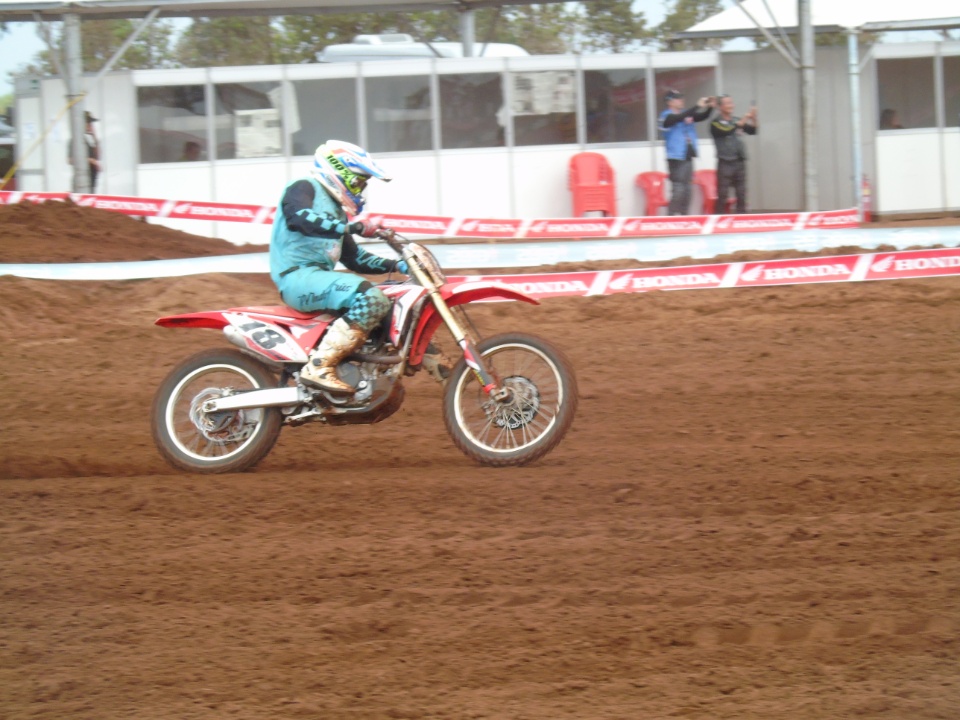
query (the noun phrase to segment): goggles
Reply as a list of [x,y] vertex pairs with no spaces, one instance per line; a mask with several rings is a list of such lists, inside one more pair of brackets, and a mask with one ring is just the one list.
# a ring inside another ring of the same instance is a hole
[[343,178],[345,183],[351,191],[358,193],[363,191],[367,183],[368,177],[357,175],[350,173],[349,175]]

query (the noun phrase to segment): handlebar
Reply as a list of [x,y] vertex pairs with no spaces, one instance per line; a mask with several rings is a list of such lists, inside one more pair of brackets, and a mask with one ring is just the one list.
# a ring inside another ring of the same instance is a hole
[[376,231],[376,237],[382,240],[392,249],[399,254],[402,252],[403,243],[398,237],[396,231],[390,228],[382,228]]

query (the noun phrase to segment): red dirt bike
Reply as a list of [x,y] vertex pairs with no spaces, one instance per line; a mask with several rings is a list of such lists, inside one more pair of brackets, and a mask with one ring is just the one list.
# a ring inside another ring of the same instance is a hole
[[162,455],[174,467],[194,473],[238,472],[252,467],[270,452],[283,426],[319,422],[330,425],[374,424],[397,412],[404,398],[403,378],[426,368],[440,381],[440,367],[429,368],[424,356],[439,325],[445,323],[463,354],[444,379],[443,410],[445,425],[456,446],[479,464],[494,466],[522,465],[542,457],[559,443],[574,420],[578,399],[575,375],[563,353],[546,340],[525,333],[507,333],[480,339],[462,306],[495,297],[537,304],[537,300],[498,282],[449,282],[429,249],[385,230],[378,235],[409,264],[410,281],[379,286],[392,302],[392,310],[360,349],[337,366],[338,377],[356,390],[352,396],[337,395],[306,387],[298,381],[299,371],[336,315],[306,314],[285,306],[243,307],[162,317],[155,322],[159,326],[221,329],[235,348],[203,351],[186,359],[170,372],[157,391],[151,413],[153,438]]

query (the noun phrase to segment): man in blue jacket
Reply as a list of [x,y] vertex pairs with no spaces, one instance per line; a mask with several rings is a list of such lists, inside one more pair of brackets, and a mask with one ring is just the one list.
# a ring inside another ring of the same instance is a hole
[[666,109],[659,115],[659,128],[664,137],[671,184],[671,197],[668,209],[669,215],[684,215],[688,213],[693,166],[693,158],[698,156],[698,142],[694,123],[705,120],[709,117],[715,101],[712,97],[702,97],[694,107],[683,109],[683,95],[679,90],[671,89],[665,93]]

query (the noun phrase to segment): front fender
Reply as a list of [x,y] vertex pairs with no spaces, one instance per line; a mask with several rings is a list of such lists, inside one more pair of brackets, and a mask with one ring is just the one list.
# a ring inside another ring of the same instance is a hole
[[506,284],[494,281],[467,281],[455,283],[448,283],[440,289],[441,295],[449,307],[490,298],[499,298],[527,302],[531,304],[540,304],[538,300]]
[[[449,307],[490,299],[515,300],[537,305],[540,304],[538,300],[503,283],[488,281],[449,282],[440,288],[440,295]],[[422,361],[423,355],[438,326],[442,323],[442,318],[431,301],[427,300],[415,331],[409,359],[411,365],[419,365]]]

